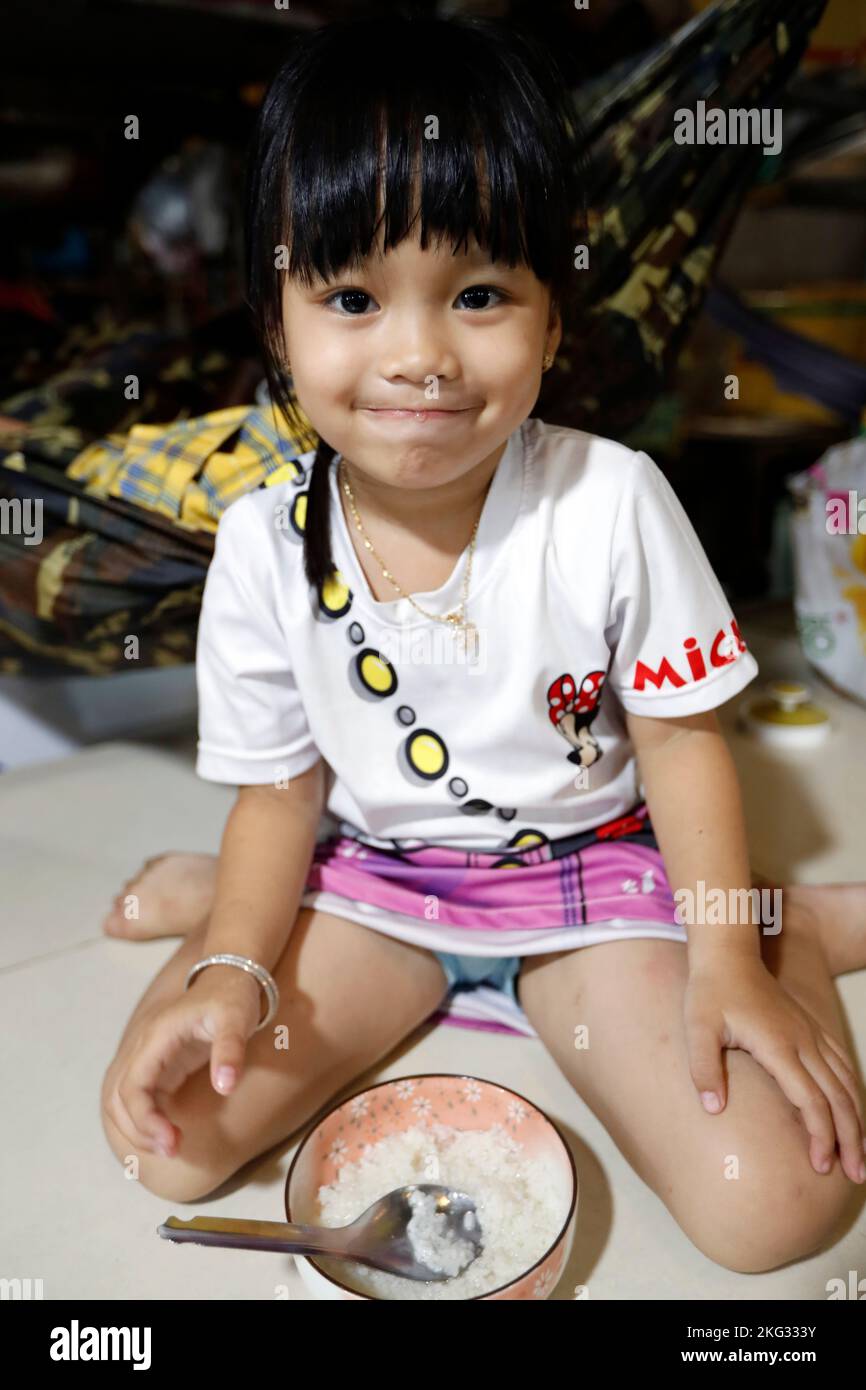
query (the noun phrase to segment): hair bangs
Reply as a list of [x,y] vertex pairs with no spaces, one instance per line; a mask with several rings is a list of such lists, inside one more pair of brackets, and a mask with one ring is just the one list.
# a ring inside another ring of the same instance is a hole
[[[476,243],[492,262],[528,266],[551,291],[552,302],[565,319],[579,299],[573,260],[573,244],[584,237],[587,218],[586,176],[591,170],[582,125],[552,55],[537,39],[511,24],[475,17],[433,18],[416,14],[335,21],[300,38],[272,81],[261,106],[248,153],[245,220],[246,299],[253,315],[272,401],[298,442],[309,448],[310,425],[293,394],[285,366],[283,284],[286,274],[310,289],[389,251],[418,229],[421,248],[445,244],[457,255]],[[306,570],[311,584],[320,585],[331,570],[327,478],[331,446],[319,439],[311,475],[304,542]]]
[[550,187],[541,173],[545,161],[529,123],[518,146],[513,146],[482,108],[477,92],[468,100],[437,75],[439,90],[390,92],[387,108],[373,92],[359,111],[357,100],[331,103],[325,112],[304,111],[295,122],[282,170],[279,203],[285,219],[276,242],[287,247],[286,272],[309,288],[316,280],[328,281],[348,269],[358,269],[369,257],[392,249],[417,230],[423,250],[432,242],[448,243],[456,254],[474,239],[492,260],[526,264],[546,283],[557,277],[556,216],[550,217]]

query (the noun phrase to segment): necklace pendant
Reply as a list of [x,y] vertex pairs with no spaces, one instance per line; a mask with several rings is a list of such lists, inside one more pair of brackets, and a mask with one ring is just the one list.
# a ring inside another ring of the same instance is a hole
[[459,635],[461,650],[467,655],[469,663],[473,663],[477,660],[478,652],[478,631],[474,623],[468,621],[457,629]]

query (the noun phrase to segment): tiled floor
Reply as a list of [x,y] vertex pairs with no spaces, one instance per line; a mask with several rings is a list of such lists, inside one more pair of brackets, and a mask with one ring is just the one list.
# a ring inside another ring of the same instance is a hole
[[[0,939],[3,1129],[0,1212],[1,1276],[43,1279],[45,1299],[73,1297],[122,1299],[273,1298],[276,1284],[288,1284],[293,1298],[306,1297],[290,1256],[168,1244],[155,1231],[170,1211],[281,1219],[283,1179],[302,1131],[255,1164],[217,1197],[188,1206],[169,1203],[128,1180],[105,1142],[98,1115],[100,1082],[126,1020],[148,982],[176,948],[177,942],[124,943],[103,938],[98,923],[114,893],[144,858],[168,847],[215,850],[234,791],[196,780],[190,743],[164,747],[113,742],[63,760],[11,772],[0,778],[0,823],[11,828],[2,838],[3,930]],[[830,1252],[766,1275],[738,1275],[715,1265],[696,1250],[655,1195],[637,1177],[538,1041],[427,1025],[366,1077],[371,1081],[421,1071],[466,1072],[500,1081],[531,1098],[556,1119],[572,1146],[580,1177],[579,1221],[571,1263],[554,1297],[571,1299],[575,1285],[588,1285],[591,1299],[823,1299],[828,1278],[866,1275],[866,1215],[861,1207],[856,1223]],[[735,730],[736,699],[723,712],[744,787],[753,863],[762,873],[803,881],[864,879],[866,710],[821,686],[820,695],[838,721],[832,741],[820,754],[768,754]],[[763,678],[807,673],[783,609],[745,615],[741,626],[761,665],[761,676],[740,699],[751,696]],[[861,1062],[866,1062],[866,975],[865,971],[843,977],[838,984]]]

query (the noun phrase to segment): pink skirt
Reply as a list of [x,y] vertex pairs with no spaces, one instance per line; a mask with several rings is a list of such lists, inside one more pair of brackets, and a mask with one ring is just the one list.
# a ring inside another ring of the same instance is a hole
[[542,839],[522,848],[468,851],[439,846],[381,849],[340,833],[316,845],[306,885],[307,891],[323,890],[397,913],[471,930],[504,931],[576,927],[620,917],[675,925],[675,903],[644,801],[626,814],[589,830],[555,840]]

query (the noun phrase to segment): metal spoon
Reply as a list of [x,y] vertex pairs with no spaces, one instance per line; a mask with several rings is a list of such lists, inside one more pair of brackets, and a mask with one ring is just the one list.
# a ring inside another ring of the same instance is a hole
[[173,1241],[309,1255],[318,1254],[345,1259],[415,1280],[440,1281],[456,1276],[429,1267],[415,1257],[407,1228],[414,1211],[409,1199],[412,1193],[431,1194],[437,1198],[437,1212],[445,1215],[443,1233],[455,1242],[467,1241],[472,1251],[458,1272],[462,1273],[483,1249],[480,1226],[474,1201],[464,1193],[436,1184],[406,1185],[381,1197],[353,1222],[345,1226],[327,1228],[291,1223],[199,1216],[187,1221],[171,1216],[157,1230],[160,1236]]

